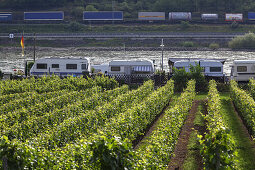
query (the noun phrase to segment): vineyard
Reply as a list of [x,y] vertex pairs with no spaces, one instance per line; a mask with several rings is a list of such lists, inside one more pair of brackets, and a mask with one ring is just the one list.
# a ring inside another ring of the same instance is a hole
[[[163,86],[157,88],[152,80],[148,80],[135,89],[131,89],[126,85],[121,86],[112,78],[101,76],[93,78],[78,78],[70,77],[62,79],[56,76],[35,79],[13,80],[0,81],[0,134],[0,169],[173,169],[177,168],[188,169],[183,165],[187,164],[188,158],[194,157],[196,161],[192,163],[200,167],[193,169],[250,169],[255,167],[255,157],[254,142],[249,137],[255,138],[255,103],[253,97],[255,93],[255,81],[251,80],[249,84],[249,91],[245,91],[238,87],[236,82],[230,82],[230,92],[225,96],[217,92],[217,85],[215,81],[209,81],[209,91],[202,100],[195,91],[196,87],[196,81],[191,79],[181,93],[175,93],[174,81],[170,80]],[[186,153],[182,160],[178,158],[180,151],[178,146],[182,141],[183,132],[189,143],[193,135],[194,141],[193,150],[188,143],[181,147]],[[245,134],[233,128],[239,124],[238,129],[247,129]],[[195,125],[199,116],[203,121],[203,125]],[[231,118],[236,118],[237,123],[231,124]],[[175,165],[173,158],[177,159],[179,166]],[[189,157],[189,152],[197,152]],[[246,153],[250,153],[251,157],[245,157]],[[198,107],[203,109],[198,111]],[[188,123],[192,124],[186,127]]]

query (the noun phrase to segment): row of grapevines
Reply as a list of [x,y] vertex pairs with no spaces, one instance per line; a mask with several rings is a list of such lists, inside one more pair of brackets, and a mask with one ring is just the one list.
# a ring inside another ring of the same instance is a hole
[[234,141],[230,134],[230,131],[227,126],[224,122],[221,113],[221,103],[219,94],[216,87],[216,81],[212,80],[209,82],[208,105],[208,114],[204,117],[207,122],[207,134],[206,132],[203,140],[201,135],[200,137],[200,143],[202,147],[201,151],[200,151],[203,159],[204,165],[206,169],[233,169],[236,164],[234,155],[235,151]]
[[37,93],[33,91],[31,92],[18,93],[12,94],[8,94],[0,96],[0,106],[2,106],[2,105],[10,102],[14,100],[18,100],[22,98],[29,97],[27,96],[32,96],[32,95]]
[[45,147],[51,149],[57,146],[62,147],[66,145],[66,143],[73,141],[79,138],[84,135],[88,137],[90,133],[91,134],[95,132],[98,128],[103,126],[106,120],[110,119],[109,118],[117,116],[118,114],[126,111],[130,107],[135,104],[139,103],[150,94],[154,89],[154,85],[153,81],[149,80],[136,90],[130,92],[119,96],[113,101],[89,111],[83,110],[81,107],[77,108],[76,113],[77,116],[66,119],[60,124],[50,129],[45,133],[40,134],[35,140],[38,142],[44,142]]
[[[50,141],[43,141],[38,138],[38,141],[34,140],[35,141],[28,140],[24,142],[19,142],[21,141],[15,139],[11,141],[6,137],[2,136],[0,143],[0,156],[8,158],[8,164],[15,168],[15,167],[30,168],[35,169],[33,168],[55,169],[63,168],[66,169],[73,169],[77,168],[84,169],[88,168],[84,168],[89,164],[86,163],[87,157],[90,153],[86,150],[87,148],[87,141],[83,139],[74,144],[71,143],[60,149],[55,146],[55,150],[48,150],[41,146],[45,145],[48,146]],[[111,109],[107,110],[107,107],[101,107],[105,108],[106,118],[114,114],[116,108],[121,107],[126,109],[133,104],[124,104],[127,103],[132,103],[142,101],[144,97],[150,94],[154,86],[152,81],[148,81],[142,86],[137,90],[131,92],[127,95],[124,95],[121,97],[116,98],[115,102],[110,102],[113,103],[108,105]],[[89,123],[99,123],[97,122],[92,122],[97,118],[95,114],[94,119],[92,116]],[[81,168],[80,164],[84,165],[85,167]],[[103,124],[103,118],[100,122]],[[75,122],[73,125],[76,126]]]
[[187,87],[181,95],[177,100],[179,101],[175,106],[167,110],[162,118],[159,123],[156,130],[152,132],[151,136],[146,139],[146,146],[139,148],[136,152],[136,156],[137,154],[135,165],[136,163],[136,169],[166,169],[174,150],[181,128],[192,105],[195,95],[195,81],[191,79],[188,83]]
[[255,102],[251,95],[247,93],[243,90],[239,88],[238,87],[236,82],[232,81],[230,83],[231,97],[236,107],[244,120],[246,124],[248,129],[249,129],[249,133],[253,136],[253,139],[255,136]]
[[88,79],[73,77],[68,77],[64,79],[61,79],[57,76],[52,75],[54,76],[50,77],[49,76],[36,79],[34,78],[21,80],[11,80],[3,81],[0,86],[0,94],[2,95],[7,94],[20,93],[32,91],[37,91],[35,92],[41,93],[53,91],[57,91],[65,89],[74,90],[80,90],[88,88],[90,88],[97,85],[103,87],[101,88],[111,89],[116,88],[118,85],[117,81],[111,78],[106,77],[102,76],[101,77],[97,77],[94,79],[88,78]]
[[0,109],[1,113],[4,117],[8,117],[9,114],[12,118],[12,115],[22,115],[23,112],[30,112],[30,115],[35,113],[38,115],[51,109],[56,108],[61,108],[61,107],[69,102],[74,102],[80,98],[83,98],[91,95],[94,93],[98,93],[102,91],[102,87],[95,87],[91,89],[87,89],[83,91],[71,91],[67,90],[57,91],[41,94],[37,93],[22,99],[16,100],[13,101],[3,105]]
[[[95,107],[107,102],[107,101],[111,101],[119,95],[128,92],[128,86],[124,86],[111,90],[100,93],[95,92],[91,94],[91,96],[87,95],[82,97],[76,97],[76,102],[70,102],[69,99],[63,100],[70,103],[65,106],[60,108],[54,107],[53,111],[43,113],[42,116],[38,115],[36,111],[33,115],[27,115],[27,119],[24,122],[16,121],[14,125],[6,124],[3,135],[6,135],[10,139],[16,138],[20,140],[24,140],[35,136],[39,133],[44,133],[44,129],[50,129],[59,124],[65,119],[72,117],[77,116],[77,109],[83,110],[87,110],[94,109]],[[31,114],[29,111],[26,113]],[[57,103],[58,107],[60,104]]]
[[254,79],[250,79],[248,86],[249,86],[249,91],[251,94],[254,100],[255,98],[255,80]]
[[148,126],[163,109],[169,102],[174,92],[174,85],[172,80],[169,80],[166,85],[158,89],[148,96],[142,103],[138,103],[133,107],[129,108],[126,112],[124,112],[117,117],[114,117],[108,120],[107,121],[105,125],[102,129],[99,129],[99,131],[103,131],[105,133],[116,134],[114,135],[119,136],[123,139],[127,138],[132,141],[136,139],[139,135],[142,135],[147,126]]
[[[55,149],[49,150],[45,148],[49,145],[51,141],[47,140],[46,141],[38,139],[39,140],[28,140],[23,143],[15,139],[13,141],[9,141],[6,137],[2,136],[0,143],[0,150],[7,152],[0,152],[0,155],[7,157],[10,165],[14,167],[31,168],[57,169],[61,168],[68,169],[88,169],[90,166],[89,162],[89,158],[91,155],[91,151],[88,146],[88,140],[83,139],[79,140],[74,143],[70,142],[69,144],[64,143],[69,139],[56,139],[59,140],[64,140],[60,142],[66,145],[61,148],[54,146]],[[105,119],[97,119],[96,115],[91,117],[90,122],[86,123],[87,121],[86,116],[79,122],[71,124],[75,127],[77,123],[84,123],[88,124],[85,128],[80,130],[86,130],[89,128],[89,124],[95,124],[94,128],[100,127],[98,123],[102,122],[101,127],[106,119],[110,116],[114,116],[114,112],[125,103],[122,101],[131,102],[135,96],[144,95],[144,94],[149,85],[148,84],[152,84],[152,88],[153,90],[153,85],[151,81],[147,82],[147,88],[144,88],[144,91],[140,91],[135,93],[131,93],[133,97],[131,98],[127,96],[121,100],[120,99],[116,101],[116,105],[111,107],[113,109],[105,110],[105,117],[99,117]],[[163,96],[164,93],[169,93],[168,91],[173,91],[173,84],[172,82],[168,84],[167,92],[162,90],[162,88],[158,90],[158,94],[162,95],[154,95],[154,92],[152,97],[147,97],[146,101],[150,102],[148,107],[152,108],[153,106],[149,106],[153,104],[150,100],[159,100],[159,103],[155,102],[154,108],[157,108],[157,104],[162,105],[160,104],[163,100],[160,100]],[[129,104],[122,107],[127,110],[130,107],[135,104]],[[144,100],[139,97],[136,97],[136,102]],[[86,137],[90,141],[94,140],[91,137],[87,136]],[[64,130],[60,135],[66,135]],[[72,131],[76,133],[76,126]],[[102,116],[99,112],[97,115]],[[156,111],[151,109],[150,111]],[[90,114],[86,115],[89,116]],[[52,139],[56,140],[55,138]],[[53,144],[56,145],[56,143]]]

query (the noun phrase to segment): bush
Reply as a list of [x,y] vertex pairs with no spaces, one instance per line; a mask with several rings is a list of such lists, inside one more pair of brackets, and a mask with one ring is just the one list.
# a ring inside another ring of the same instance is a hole
[[234,21],[233,23],[232,21],[231,28],[234,29],[235,29],[239,27],[239,26],[238,22]]
[[229,47],[233,49],[238,49],[242,48],[247,49],[255,49],[255,34],[253,33],[248,33],[243,36],[239,36],[233,39],[229,42]]
[[172,79],[173,79],[175,84],[174,87],[175,87],[175,91],[180,92],[185,88],[186,88],[186,85],[189,80],[194,79],[196,82],[196,91],[207,91],[208,83],[205,78],[203,74],[202,73],[203,68],[198,65],[198,64],[195,66],[190,65],[190,72],[186,72],[184,68],[180,69],[173,68],[173,74],[174,72]]
[[215,43],[211,43],[209,46],[210,49],[214,50],[219,48],[219,44]]
[[186,41],[182,43],[182,46],[185,47],[194,47],[194,43],[190,41]]
[[83,25],[77,22],[70,22],[69,26],[68,24],[68,29],[73,32],[81,31],[83,27]]
[[2,79],[3,75],[2,71],[0,69],[0,79]]
[[182,30],[187,29],[191,26],[190,25],[188,21],[181,21],[180,25],[181,29],[184,29]]

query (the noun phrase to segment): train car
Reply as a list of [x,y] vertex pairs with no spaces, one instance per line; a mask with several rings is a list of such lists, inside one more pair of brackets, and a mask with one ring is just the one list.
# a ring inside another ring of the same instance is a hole
[[138,15],[138,20],[147,20],[151,21],[156,20],[165,20],[165,12],[139,12]]
[[226,13],[225,16],[225,21],[234,21],[243,22],[243,14],[241,13]]
[[45,11],[43,12],[24,12],[24,20],[32,20],[36,21],[45,20],[49,21],[50,20],[64,20],[64,12],[62,11]]
[[255,12],[248,12],[248,20],[255,21]]
[[5,22],[12,21],[12,13],[10,12],[0,12],[0,22]]
[[207,13],[204,13],[206,14],[201,14],[201,20],[208,21],[215,20],[213,21],[218,20],[218,14],[209,13],[211,14]]
[[169,12],[169,20],[186,20],[190,21],[192,18],[191,12]]
[[91,72],[90,65],[90,60],[87,58],[41,58],[37,60],[36,61],[35,63],[30,70],[30,75],[32,76],[36,76],[40,77],[45,75],[49,75],[53,74],[58,75],[62,77],[71,76],[76,76],[78,77]]
[[83,14],[83,20],[88,21],[114,21],[114,20],[118,21],[122,21],[123,19],[123,12],[121,11],[84,11]]

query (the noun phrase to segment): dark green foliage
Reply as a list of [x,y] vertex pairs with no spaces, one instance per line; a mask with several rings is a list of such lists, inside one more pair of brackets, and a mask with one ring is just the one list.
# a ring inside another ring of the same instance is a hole
[[175,86],[175,91],[179,92],[183,90],[186,86],[187,83],[189,79],[189,73],[185,71],[185,69],[184,68],[180,69],[173,68],[174,74],[172,78],[174,80]]
[[2,71],[0,69],[0,79],[2,79],[3,75]]
[[253,33],[248,33],[243,36],[240,36],[236,37],[231,41],[229,43],[229,47],[235,49],[241,49],[239,48],[248,49],[255,49],[255,34]]
[[91,163],[94,165],[95,169],[99,169],[104,170],[108,169],[109,170],[120,170],[129,169],[132,167],[133,161],[133,152],[131,143],[126,140],[122,141],[120,138],[109,135],[107,136],[99,136],[98,139],[94,140],[89,146],[92,151]]
[[206,91],[207,89],[208,84],[206,80],[205,79],[204,75],[202,73],[202,69],[204,69],[197,64],[198,65],[194,66],[190,65],[190,72],[186,72],[184,68],[179,70],[175,68],[172,70],[174,70],[174,74],[172,78],[174,80],[175,86],[175,91],[179,92],[186,87],[188,80],[194,79],[196,82],[196,91]]
[[231,28],[234,29],[238,28],[239,25],[238,22],[234,21],[233,23],[232,21]]
[[68,26],[67,26],[70,31],[73,32],[81,31],[83,27],[83,25],[79,23],[74,21],[75,22],[70,22]]
[[190,26],[189,22],[187,21],[181,21],[180,26],[180,28],[184,30],[189,28]]

